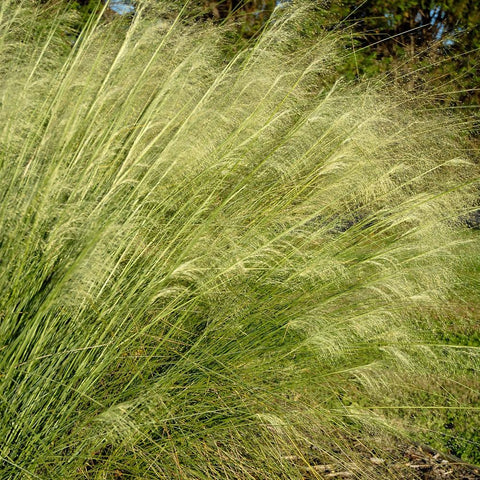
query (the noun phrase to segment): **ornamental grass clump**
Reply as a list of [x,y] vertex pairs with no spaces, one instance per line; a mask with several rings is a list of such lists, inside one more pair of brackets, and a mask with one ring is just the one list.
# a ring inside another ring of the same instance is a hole
[[348,464],[356,477],[375,478],[353,444],[360,434],[369,449],[386,428],[400,435],[400,422],[387,422],[378,407],[395,405],[389,395],[407,371],[450,368],[460,355],[467,362],[475,361],[460,349],[442,360],[425,339],[430,312],[441,310],[458,265],[457,247],[463,240],[459,218],[471,207],[473,167],[463,148],[457,121],[421,108],[410,99],[366,85],[329,84],[341,41],[330,34],[313,35],[303,30],[309,10],[282,8],[274,14],[262,34],[234,56],[225,57],[226,29],[187,19],[185,9],[176,13],[167,2],[140,4],[132,19],[92,17],[73,45],[69,28],[74,19],[58,5],[6,0],[0,8],[1,101],[0,106],[0,285],[0,478],[11,479],[129,478],[256,479],[322,477],[314,462]]

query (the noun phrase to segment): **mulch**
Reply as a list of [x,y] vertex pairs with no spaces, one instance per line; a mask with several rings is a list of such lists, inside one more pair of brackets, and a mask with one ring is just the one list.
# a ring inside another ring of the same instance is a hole
[[386,450],[384,456],[370,456],[371,452],[365,457],[369,458],[360,468],[358,464],[351,463],[333,464],[311,462],[309,466],[304,468],[303,480],[333,479],[383,479],[388,480],[392,479],[419,480],[480,480],[480,467],[465,462],[454,456],[436,451],[429,446],[406,444],[397,444]]

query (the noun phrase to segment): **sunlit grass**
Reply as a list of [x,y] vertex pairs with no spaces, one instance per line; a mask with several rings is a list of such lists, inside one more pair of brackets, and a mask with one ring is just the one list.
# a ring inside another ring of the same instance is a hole
[[[382,409],[396,406],[391,397],[405,372],[453,371],[460,360],[472,367],[477,359],[450,348],[442,361],[428,344],[428,321],[445,306],[462,259],[456,252],[465,241],[459,216],[472,207],[475,172],[454,119],[429,113],[406,98],[383,93],[378,87],[327,86],[338,47],[336,37],[302,38],[301,25],[309,12],[281,10],[255,43],[227,62],[220,53],[226,40],[222,30],[164,14],[165,3],[139,10],[133,21],[92,19],[73,49],[63,39],[70,19],[57,8],[37,10],[28,2],[5,2],[1,8],[0,212],[1,270],[0,423],[2,478],[116,478],[214,478],[298,478],[313,461],[307,453],[314,445],[318,458],[361,465],[366,459],[352,447],[351,437],[383,431]],[[356,405],[350,397],[356,388],[363,390]],[[402,426],[389,422],[399,434]]]

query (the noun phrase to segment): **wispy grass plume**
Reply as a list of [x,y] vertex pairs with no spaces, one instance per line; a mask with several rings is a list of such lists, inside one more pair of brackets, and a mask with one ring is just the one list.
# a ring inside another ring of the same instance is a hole
[[[470,208],[474,175],[470,159],[462,153],[462,138],[454,120],[412,106],[411,99],[384,94],[378,87],[327,84],[338,46],[334,37],[304,38],[302,27],[309,11],[282,9],[273,15],[263,34],[230,60],[221,56],[226,37],[220,28],[184,20],[184,10],[173,16],[167,2],[140,5],[133,20],[93,18],[73,47],[68,37],[69,14],[58,7],[6,0],[0,8],[1,97],[0,102],[0,284],[0,439],[1,479],[138,478],[247,479],[298,478],[306,472],[321,479],[311,462],[332,460],[361,466],[364,460],[350,444],[364,421],[374,430],[380,427],[378,391],[388,392],[403,372],[442,364],[438,352],[428,347],[423,334],[431,312],[441,310],[458,265],[457,246],[464,241],[458,217]],[[376,391],[351,408],[341,398],[361,385]],[[354,476],[372,478],[373,472],[356,468]],[[454,366],[458,355],[454,352],[444,360]]]

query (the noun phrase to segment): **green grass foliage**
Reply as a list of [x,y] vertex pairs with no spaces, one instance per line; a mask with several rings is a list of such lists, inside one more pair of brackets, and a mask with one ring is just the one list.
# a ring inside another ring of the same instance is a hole
[[[433,317],[444,307],[463,257],[456,253],[465,240],[458,217],[472,207],[474,173],[457,120],[422,108],[409,98],[372,85],[326,84],[341,51],[333,35],[307,36],[302,28],[309,14],[302,9],[281,9],[272,16],[264,32],[230,60],[222,56],[229,33],[217,27],[173,16],[167,3],[141,4],[133,20],[91,18],[73,47],[68,28],[77,20],[55,3],[3,0],[0,7],[0,317],[0,479],[175,479],[300,479],[311,466],[311,451],[324,461],[355,462],[357,478],[375,478],[360,466],[369,460],[356,453],[351,440],[361,434],[364,444],[387,428],[400,434],[406,428],[399,416],[389,420],[382,409],[399,407],[395,391],[431,374],[453,376],[459,368],[475,368],[477,349],[435,345],[427,339]],[[420,395],[416,407],[436,408]],[[471,404],[457,400],[456,406],[470,412]]]

